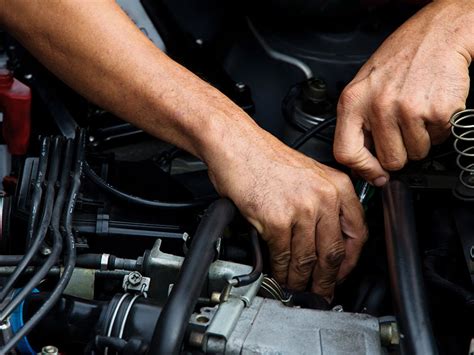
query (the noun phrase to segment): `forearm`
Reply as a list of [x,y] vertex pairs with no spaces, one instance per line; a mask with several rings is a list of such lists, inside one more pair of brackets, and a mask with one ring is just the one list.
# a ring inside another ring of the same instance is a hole
[[[50,2],[46,6],[40,1],[18,0],[4,2],[1,17],[3,26],[56,75],[88,99],[155,136],[181,147],[205,160],[210,160],[218,150],[223,148],[220,143],[229,135],[229,127],[233,127],[232,132],[246,136],[260,131],[250,118],[221,93],[169,58],[152,44],[134,25],[112,0],[94,1],[75,0]],[[229,142],[236,141],[237,137],[229,137]]]
[[420,28],[425,25],[424,31],[444,31],[447,37],[452,39],[444,44],[448,47],[457,46],[457,50],[467,58],[469,64],[474,56],[474,1],[470,0],[433,0],[409,21],[416,21],[425,22],[420,24]]

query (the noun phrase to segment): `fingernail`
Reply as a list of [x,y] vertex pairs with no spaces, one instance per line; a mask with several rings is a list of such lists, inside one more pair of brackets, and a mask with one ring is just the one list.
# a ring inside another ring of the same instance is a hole
[[380,187],[384,186],[387,182],[387,177],[383,176],[376,178],[373,182],[374,185],[378,187]]

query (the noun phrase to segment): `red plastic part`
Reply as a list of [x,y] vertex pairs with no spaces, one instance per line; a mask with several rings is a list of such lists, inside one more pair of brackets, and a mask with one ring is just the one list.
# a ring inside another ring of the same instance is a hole
[[0,69],[0,111],[3,112],[3,135],[8,147],[9,151],[12,155],[23,155],[27,152],[31,129],[31,120],[30,116],[31,106],[31,92],[30,88],[13,77],[11,72],[4,69]]

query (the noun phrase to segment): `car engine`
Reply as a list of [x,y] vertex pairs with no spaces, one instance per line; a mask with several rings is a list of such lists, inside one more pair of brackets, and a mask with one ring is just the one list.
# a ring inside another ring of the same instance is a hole
[[[229,200],[219,197],[208,178],[206,165],[184,151],[152,137],[84,99],[52,75],[7,33],[1,33],[0,68],[0,103],[3,137],[0,142],[0,177],[4,183],[0,198],[0,352],[24,354],[206,354],[474,354],[474,111],[466,110],[452,117],[452,136],[444,144],[433,147],[428,157],[392,174],[389,185],[380,190],[353,176],[354,187],[364,207],[370,235],[356,268],[337,288],[332,303],[316,294],[285,289],[272,278],[266,245]],[[118,0],[124,11],[157,47],[227,95],[263,127],[290,146],[319,161],[351,174],[331,155],[338,98],[342,90],[379,45],[401,23],[417,10],[414,5],[360,6],[359,1],[334,2],[267,0],[256,4],[213,1],[187,2],[180,0]],[[466,107],[474,107],[471,96]]]

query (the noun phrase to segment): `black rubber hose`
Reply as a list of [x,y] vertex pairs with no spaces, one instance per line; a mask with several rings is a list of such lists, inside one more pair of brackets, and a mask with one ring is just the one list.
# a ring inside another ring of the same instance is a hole
[[44,197],[43,212],[35,233],[34,239],[27,252],[13,273],[6,282],[5,285],[0,292],[0,302],[3,301],[10,292],[20,276],[30,263],[33,258],[41,248],[50,224],[54,202],[55,185],[57,180],[60,157],[61,159],[60,143],[59,139],[55,139],[50,154],[50,162],[48,171],[46,191]]
[[151,200],[132,195],[122,191],[113,186],[103,179],[85,162],[84,167],[85,174],[93,183],[106,192],[119,199],[133,204],[151,208],[166,209],[187,209],[206,207],[212,200],[207,198],[178,202],[167,202],[156,200]]
[[[71,277],[75,266],[76,256],[74,237],[72,233],[72,217],[76,201],[80,186],[80,180],[82,173],[85,145],[85,135],[82,129],[76,139],[75,169],[72,175],[71,188],[68,197],[67,207],[64,220],[66,236],[65,235],[67,251],[64,271],[49,298],[27,322],[7,343],[2,349],[5,353],[9,351],[43,319],[59,300]],[[55,206],[53,233],[55,242],[53,246],[53,251],[50,256],[52,256],[56,247],[62,247],[62,237],[57,224],[64,206],[64,201],[58,200]],[[67,173],[69,169],[65,168],[62,172]],[[27,292],[27,296],[32,292]],[[36,277],[40,272],[31,279]],[[66,155],[66,162],[68,158]]]
[[290,146],[292,148],[297,150],[301,148],[301,146],[305,144],[306,142],[324,129],[328,127],[336,122],[336,118],[334,117],[328,119],[314,127],[310,129],[304,133],[293,142]]
[[236,282],[235,287],[239,287],[248,285],[258,280],[262,273],[263,263],[258,236],[256,229],[252,227],[250,233],[251,242],[252,246],[253,260],[253,268],[252,272],[246,275],[242,275],[233,277]]
[[236,212],[236,208],[232,202],[226,199],[220,199],[211,205],[203,217],[198,227],[186,257],[181,268],[178,279],[175,284],[162,311],[152,338],[149,354],[169,355],[178,353],[182,343],[189,320],[204,284],[211,264],[215,256],[214,244],[223,233],[225,228],[232,220]]
[[407,185],[400,181],[395,180],[388,182],[383,191],[385,234],[389,271],[391,281],[392,295],[395,302],[397,316],[403,337],[402,342],[402,349],[408,354],[422,355],[438,353],[429,317],[417,244],[417,237],[412,197],[411,192]]
[[[90,269],[102,269],[103,267],[102,262],[103,254],[98,254],[88,253],[86,254],[81,254],[77,256],[76,266],[78,267]],[[119,258],[113,255],[109,255],[107,264],[104,270],[115,270],[119,269],[128,270],[137,270],[139,267],[137,263],[137,260],[133,259]],[[0,255],[0,267],[10,267],[18,265],[21,261],[24,255]],[[44,261],[44,259],[33,259],[29,266],[36,266],[41,265]]]
[[37,223],[38,214],[43,193],[43,185],[45,178],[47,170],[50,145],[50,139],[45,137],[41,141],[39,160],[36,178],[33,188],[33,193],[31,201],[31,210],[30,215],[28,221],[27,230],[26,245],[29,246],[32,241],[36,227]]

